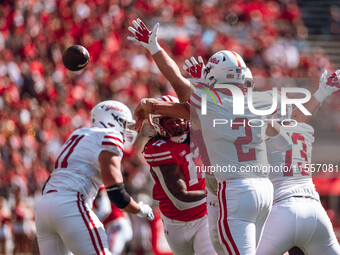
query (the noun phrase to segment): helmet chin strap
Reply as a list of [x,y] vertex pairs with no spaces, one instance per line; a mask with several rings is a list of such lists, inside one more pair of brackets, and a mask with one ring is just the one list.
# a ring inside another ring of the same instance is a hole
[[182,134],[184,135],[170,137],[170,140],[177,143],[182,143],[187,139],[187,135],[189,134],[185,133],[187,134]]

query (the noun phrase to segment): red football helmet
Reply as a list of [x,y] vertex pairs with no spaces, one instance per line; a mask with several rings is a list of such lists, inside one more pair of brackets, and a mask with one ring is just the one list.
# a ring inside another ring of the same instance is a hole
[[[154,128],[157,132],[159,134],[164,137],[169,137],[170,140],[179,143],[181,143],[185,141],[190,130],[190,120],[181,119],[172,117],[169,117],[161,115],[151,114],[149,120],[150,123]],[[179,100],[175,97],[167,95],[159,98],[156,100],[161,101],[174,102],[179,103]]]

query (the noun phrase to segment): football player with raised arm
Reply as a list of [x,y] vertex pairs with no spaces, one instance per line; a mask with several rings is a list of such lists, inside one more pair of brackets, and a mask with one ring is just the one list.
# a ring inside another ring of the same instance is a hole
[[[202,166],[202,161],[197,149],[190,141],[190,121],[182,119],[168,117],[160,115],[151,115],[149,121],[156,131],[156,135],[151,138],[147,143],[145,147],[144,154],[145,159],[150,166],[150,170],[155,182],[153,189],[153,198],[159,201],[159,206],[164,227],[165,236],[172,251],[176,255],[196,255],[216,254],[209,238],[208,223],[206,205],[206,194],[204,178],[196,173],[196,166]],[[159,101],[172,102],[178,102],[178,99],[172,96],[166,95],[158,98]]]
[[94,200],[101,184],[105,185],[107,193],[112,203],[125,212],[136,214],[152,221],[154,217],[151,207],[141,202],[137,203],[129,196],[124,187],[122,174],[120,168],[125,143],[134,143],[136,132],[128,129],[128,125],[134,124],[131,112],[127,106],[117,101],[109,100],[98,104],[91,110],[91,127],[85,127],[75,130],[60,149],[59,154],[55,162],[55,168],[43,189],[43,194],[35,209],[35,218],[40,255],[58,255],[71,253],[92,255],[99,254],[111,254],[108,249],[108,240],[102,223],[91,209]]
[[[289,136],[292,140],[292,148],[284,152],[275,151],[267,147],[268,162],[274,170],[269,173],[269,178],[272,182],[274,187],[274,203],[265,225],[263,234],[258,247],[257,254],[262,255],[280,255],[297,245],[300,248],[307,254],[322,254],[331,255],[340,254],[340,248],[329,219],[319,200],[319,196],[313,184],[309,166],[311,162],[311,155],[312,145],[314,141],[314,129],[309,125],[301,122],[309,121],[310,117],[304,117],[304,115],[296,115],[295,118],[299,117],[300,121],[296,127],[292,127],[280,126]],[[325,99],[340,88],[339,80],[340,70],[338,70],[327,78],[327,72],[322,73],[319,83],[319,87],[312,97],[312,102],[309,102],[304,106],[314,114]],[[203,60],[199,58],[199,64],[193,57],[185,62],[184,68],[198,83],[200,76],[198,72],[204,66]],[[209,186],[207,181],[207,204],[208,214],[218,215],[218,207],[213,201],[217,199],[213,191]],[[250,70],[247,70],[246,79],[246,87],[253,87],[254,83]],[[217,235],[217,227],[215,221],[209,221],[209,228],[215,232],[210,233],[211,238]],[[275,116],[275,119],[290,119],[292,114],[292,108],[288,107],[288,117]]]
[[[152,32],[148,31],[144,24],[139,20],[133,22],[136,29],[130,28],[129,29],[134,35],[134,37],[130,37],[131,40],[139,41],[144,46],[149,49],[155,61],[164,75],[166,76],[173,86],[176,92],[179,96],[182,101],[186,101],[188,93],[190,96],[190,90],[186,89],[191,86],[189,83],[182,79],[180,72],[176,65],[167,55],[160,47],[157,43],[156,36],[157,36],[158,24],[155,26]],[[327,96],[328,92],[322,86],[314,95],[309,102],[304,106],[312,112],[316,110],[320,105],[319,101]],[[186,112],[186,118],[188,115],[188,109],[184,109],[183,105],[179,107],[172,104],[163,104],[163,113],[168,111],[168,113],[184,110],[183,112]],[[297,108],[294,112],[294,119],[299,120],[305,121],[311,117],[303,115]],[[199,70],[204,70],[202,63],[204,61],[200,61],[199,65],[196,61],[195,71],[200,74]],[[217,73],[216,77],[212,76],[207,76],[216,82]],[[273,144],[274,140],[270,138],[271,144]],[[257,243],[259,239],[258,231],[257,234]],[[234,251],[230,250],[231,254],[234,254],[235,250]],[[213,62],[216,62],[216,59],[213,59]],[[210,68],[215,66],[211,65],[210,64]],[[153,103],[150,105],[152,108]],[[143,101],[146,103],[146,100]],[[184,117],[185,115],[181,115]],[[208,195],[209,198],[209,192]]]
[[[220,243],[226,254],[255,254],[257,238],[260,234],[271,207],[273,188],[267,177],[267,171],[268,165],[266,152],[265,133],[269,136],[276,148],[284,150],[290,147],[289,137],[281,132],[278,124],[274,122],[269,126],[265,116],[256,116],[245,106],[245,115],[232,115],[232,104],[233,98],[227,89],[216,89],[221,84],[227,84],[242,88],[245,82],[246,65],[243,60],[237,53],[230,51],[220,51],[213,55],[209,60],[205,75],[206,86],[191,93],[190,88],[190,82],[182,76],[177,66],[159,45],[156,40],[158,23],[151,33],[141,21],[132,21],[136,29],[128,28],[135,35],[131,39],[141,43],[148,48],[161,71],[170,82],[178,95],[181,102],[188,101],[182,104],[170,102],[162,102],[152,99],[144,99],[134,112],[137,119],[137,126],[140,130],[143,119],[147,117],[149,113],[188,119],[194,115],[197,119],[190,119],[195,123],[200,123],[203,139],[208,155],[209,162],[206,166],[219,166],[223,167],[232,166],[233,170],[222,171],[213,173],[218,182],[219,215],[218,220],[218,234]],[[254,97],[253,102],[255,109],[268,109],[271,105],[271,95],[267,93],[258,93]],[[200,104],[206,90],[211,90],[220,100],[221,104],[215,104],[213,99],[207,96],[207,114],[202,116]],[[233,124],[213,126],[214,119],[230,119]],[[248,119],[257,119],[265,124],[260,127],[251,127],[248,123]],[[243,166],[264,166],[256,171],[242,171]],[[189,105],[192,111],[191,115]]]
[[[340,247],[336,237],[330,220],[320,201],[319,195],[316,190],[312,180],[311,162],[312,148],[314,141],[314,131],[313,127],[305,123],[300,122],[294,127],[284,126],[280,127],[289,135],[293,144],[291,149],[283,152],[274,151],[267,147],[268,161],[273,170],[269,174],[269,178],[273,184],[274,188],[274,193],[273,206],[265,225],[264,231],[257,250],[257,255],[280,255],[287,251],[295,246],[299,247],[305,254],[312,255],[340,255]],[[329,96],[334,92],[340,89],[340,70],[338,70],[327,78],[326,72],[321,76],[318,89],[314,96],[319,105]]]
[[[284,152],[275,151],[267,147],[268,162],[274,170],[269,173],[269,178],[272,182],[274,187],[274,204],[266,222],[263,235],[256,253],[260,255],[281,254],[295,246],[300,248],[307,254],[330,254],[328,255],[340,254],[340,248],[333,230],[332,225],[328,217],[319,200],[319,196],[313,184],[311,177],[311,173],[308,168],[311,162],[311,152],[314,139],[314,130],[310,125],[299,122],[296,127],[292,127],[280,126],[289,136],[292,140],[292,148]],[[327,72],[323,73],[320,79],[319,87],[312,97],[312,101],[304,105],[314,113],[325,99],[340,88],[339,80],[340,70],[338,70],[327,78]],[[203,61],[197,62],[193,57],[185,62],[184,69],[194,78],[199,77],[198,71],[204,67]],[[218,208],[208,203],[208,213],[216,215]],[[254,82],[249,71],[246,76],[248,82],[247,87],[251,87]],[[208,192],[207,201],[216,199],[213,192]],[[278,116],[274,117],[282,120],[291,118],[291,108],[290,106],[288,117],[283,118]],[[302,117],[305,115],[300,115],[300,121],[308,121],[310,117]],[[210,233],[211,237],[218,233]],[[209,222],[210,225],[215,224],[215,222]],[[210,229],[217,229],[213,227],[210,226]]]

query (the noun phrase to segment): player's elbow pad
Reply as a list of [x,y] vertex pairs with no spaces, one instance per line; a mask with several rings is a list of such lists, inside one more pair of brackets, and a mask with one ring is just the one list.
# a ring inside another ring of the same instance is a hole
[[114,185],[106,188],[107,193],[110,200],[114,205],[120,209],[125,208],[130,202],[131,197],[130,196],[126,191],[125,189],[125,185],[123,183],[119,183],[119,184]]
[[285,134],[281,129],[280,132],[275,136],[268,136],[266,140],[266,145],[271,149],[277,151],[281,151],[283,152],[289,150],[292,146],[292,141],[287,134]]

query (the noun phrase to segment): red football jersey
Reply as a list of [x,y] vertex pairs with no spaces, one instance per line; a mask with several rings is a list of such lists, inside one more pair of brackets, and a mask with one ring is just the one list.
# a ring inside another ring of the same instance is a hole
[[153,188],[153,198],[160,201],[159,206],[162,214],[171,219],[183,221],[191,221],[203,217],[206,213],[206,199],[194,202],[182,202],[172,195],[165,184],[164,178],[160,169],[159,166],[164,165],[170,165],[174,164],[179,167],[183,174],[188,191],[199,190],[205,190],[205,180],[196,171],[196,165],[200,167],[202,163],[197,148],[190,150],[190,145],[183,143],[176,143],[169,140],[160,139],[156,140],[156,139],[149,142],[146,147],[144,153],[144,157],[152,169],[151,173],[155,181],[155,184]]
[[112,210],[109,216],[102,222],[104,226],[105,226],[112,221],[113,221],[119,218],[124,217],[125,217],[124,212],[118,208],[112,203],[111,204],[111,210]]

